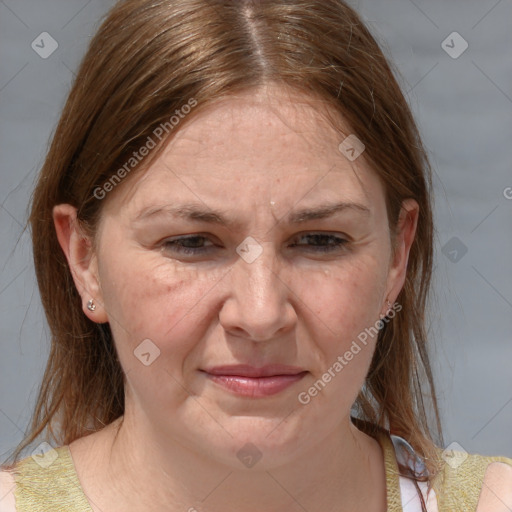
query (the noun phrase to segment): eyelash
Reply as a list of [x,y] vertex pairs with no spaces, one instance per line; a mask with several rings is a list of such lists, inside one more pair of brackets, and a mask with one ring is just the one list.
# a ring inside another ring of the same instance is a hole
[[[334,252],[345,248],[348,243],[348,240],[332,234],[324,233],[308,233],[300,236],[300,238],[311,238],[317,237],[317,242],[318,239],[329,240],[328,244],[324,245],[313,245],[315,251],[326,253],[330,252]],[[292,244],[293,248],[299,244]]]
[[162,244],[164,248],[174,251],[181,254],[187,255],[198,255],[202,254],[208,250],[208,248],[202,247],[186,247],[178,244],[191,240],[199,240],[197,239],[207,240],[207,238],[203,236],[199,235],[192,235],[190,236],[182,237],[171,240],[166,241]]
[[[191,240],[195,241],[202,240],[209,241],[207,237],[200,235],[189,235],[191,236],[180,237],[173,240],[168,240],[163,242],[162,246],[167,249],[188,256],[195,256],[204,254],[208,251],[216,248],[217,246],[213,245],[206,247],[187,247],[181,244]],[[349,242],[348,240],[332,234],[324,233],[307,233],[299,236],[298,238],[313,238],[327,240],[329,242],[325,245],[314,245],[310,246],[309,250],[314,252],[323,253],[330,253],[346,249]],[[302,244],[293,243],[290,247],[296,247]]]

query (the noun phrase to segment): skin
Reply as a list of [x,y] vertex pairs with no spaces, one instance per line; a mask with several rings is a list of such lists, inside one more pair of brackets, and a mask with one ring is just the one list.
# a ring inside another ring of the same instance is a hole
[[[390,235],[383,184],[361,156],[351,163],[337,148],[344,137],[325,121],[320,104],[271,86],[224,100],[195,116],[180,129],[162,153],[145,171],[130,177],[106,197],[95,243],[81,233],[72,205],[60,205],[54,208],[55,227],[83,301],[83,312],[94,322],[109,322],[126,379],[126,415],[100,431],[70,444],[78,476],[94,510],[162,510],[255,511],[386,510],[384,461],[378,443],[352,426],[349,413],[367,374],[376,339],[372,339],[306,406],[297,401],[299,393],[308,390],[366,328],[373,326],[395,300],[404,282],[408,256],[416,227],[419,206],[411,199],[404,202],[394,241]],[[238,397],[210,380],[201,370],[213,366],[239,363],[261,366],[272,363],[295,365],[308,372],[303,379],[277,394],[266,398]],[[190,204],[220,212],[233,223],[227,225],[157,213],[140,218],[148,210]],[[327,217],[290,224],[289,213],[342,202],[351,205]],[[147,367],[134,356],[134,349],[147,338],[159,348],[160,356]],[[263,252],[250,264],[236,253],[236,248],[249,235],[259,243]],[[251,469],[242,465],[236,454],[248,442],[256,446],[262,457]],[[176,238],[194,234],[206,237],[193,240],[204,252],[192,255],[178,252]],[[87,310],[88,299],[95,298],[96,311]]]

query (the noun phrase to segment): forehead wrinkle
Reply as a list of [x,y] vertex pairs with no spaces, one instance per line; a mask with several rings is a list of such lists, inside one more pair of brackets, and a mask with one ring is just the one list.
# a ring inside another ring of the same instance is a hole
[[[133,221],[137,222],[161,216],[167,216],[183,218],[187,220],[215,224],[232,228],[239,227],[241,223],[240,219],[230,218],[226,211],[216,211],[204,206],[205,205],[191,203],[177,206],[166,205],[149,207],[143,209]],[[303,223],[314,220],[326,219],[344,211],[354,211],[366,216],[370,215],[370,209],[362,204],[350,202],[339,202],[337,203],[325,203],[315,207],[304,208],[294,212],[290,212],[287,218],[288,224],[296,224]]]
[[[286,132],[292,133],[301,139],[304,147],[311,147],[317,144],[321,145],[325,143],[325,137],[328,131],[334,142],[341,136],[333,127],[323,111],[326,106],[324,101],[303,94],[297,95],[285,94],[283,101],[277,101],[274,96],[266,94],[264,90],[249,101],[245,98],[232,97],[219,102],[193,120],[184,129],[184,133],[178,132],[174,138],[175,142],[181,139],[199,145],[195,150],[198,156],[209,149],[202,137],[189,133],[199,121],[210,127],[216,126],[220,123],[228,123],[233,126],[253,118],[255,123],[260,123],[259,118],[264,111],[271,114],[266,127],[273,125],[275,130],[280,125],[286,128]],[[225,140],[217,141],[223,145],[230,143]],[[206,114],[216,112],[215,119]],[[280,89],[280,96],[288,91]]]

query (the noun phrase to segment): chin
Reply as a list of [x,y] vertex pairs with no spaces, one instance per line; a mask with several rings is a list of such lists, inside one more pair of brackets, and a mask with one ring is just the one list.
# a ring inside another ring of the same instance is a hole
[[[282,417],[276,418],[249,416],[233,417],[226,423],[222,423],[229,436],[216,437],[217,445],[210,445],[210,450],[213,455],[217,452],[224,463],[236,469],[243,469],[244,465],[248,469],[268,470],[284,464],[290,462],[292,458],[297,456],[297,450],[305,448],[304,437],[300,435],[301,427],[288,419],[284,422]],[[229,456],[225,458],[227,452]]]

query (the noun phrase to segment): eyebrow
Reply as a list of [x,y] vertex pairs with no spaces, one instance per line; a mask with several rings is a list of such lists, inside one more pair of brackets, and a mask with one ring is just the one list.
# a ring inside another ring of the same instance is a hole
[[[219,211],[215,211],[202,204],[187,204],[178,206],[161,206],[145,208],[135,217],[135,221],[142,221],[163,215],[167,216],[183,218],[187,220],[227,226],[232,227],[239,223],[233,219],[229,219],[225,212]],[[313,208],[306,208],[290,212],[287,218],[288,224],[298,224],[307,222],[313,220],[325,219],[343,211],[354,211],[366,215],[370,215],[370,209],[366,206],[362,204],[350,202],[340,202],[338,203],[326,203]]]
[[359,212],[369,216],[370,210],[367,206],[357,203],[339,202],[341,203],[327,204],[321,205],[315,208],[309,208],[291,212],[288,217],[288,222],[291,224],[296,224],[306,222],[312,220],[324,219],[346,210]]

